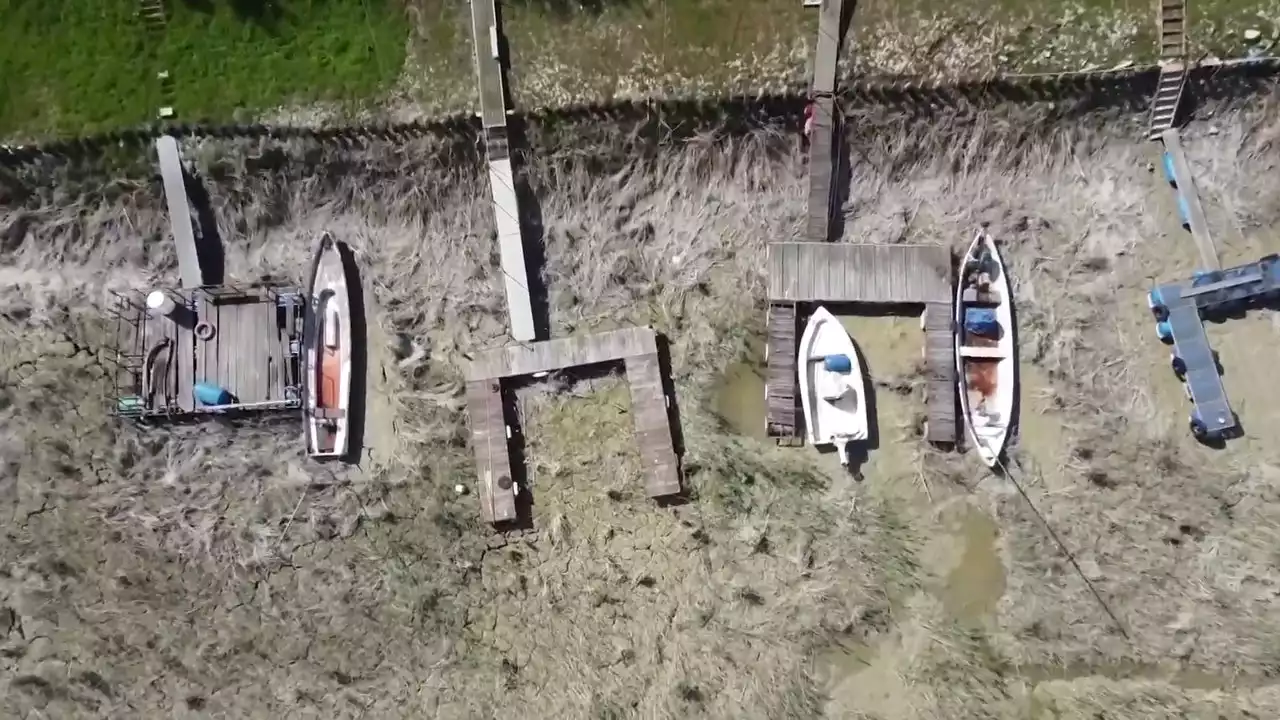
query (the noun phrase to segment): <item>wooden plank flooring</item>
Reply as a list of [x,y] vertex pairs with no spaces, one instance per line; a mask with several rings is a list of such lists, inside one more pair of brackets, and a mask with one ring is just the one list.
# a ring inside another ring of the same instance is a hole
[[797,437],[800,433],[797,408],[798,402],[797,386],[798,382],[796,362],[798,317],[795,304],[771,304],[768,311],[768,342],[766,348],[766,422],[768,435],[780,437]]
[[678,460],[674,450],[666,397],[663,387],[659,359],[656,353],[629,358],[625,362],[625,372],[630,385],[631,407],[637,443],[642,463],[647,473],[646,491],[650,498],[680,494],[681,489]]
[[467,380],[519,376],[620,360],[630,357],[656,353],[656,333],[649,327],[632,327],[619,330],[570,337],[542,342],[511,345],[478,353],[467,366]]
[[949,249],[940,245],[904,244],[893,245],[849,243],[779,242],[768,245],[769,300],[799,302],[926,303],[951,301],[951,255]]
[[495,378],[466,382],[466,395],[473,450],[477,468],[481,512],[485,522],[496,523],[516,520],[515,494],[505,418],[503,413],[500,380]]
[[837,209],[833,207],[836,137],[840,124],[835,115],[834,99],[828,96],[816,98],[813,126],[810,136],[809,157],[809,185],[808,212],[805,239],[812,242],[826,242],[831,240],[832,216]]
[[928,423],[927,440],[936,443],[955,443],[959,434],[956,416],[956,391],[957,385],[952,310],[951,303],[930,303],[926,305],[924,318],[926,363],[927,371],[926,399]]
[[[195,349],[194,324],[189,321],[191,317],[186,317],[183,323],[169,323],[172,330],[175,343],[175,398],[178,409],[185,413],[190,412],[195,408],[194,387],[194,355]],[[180,311],[189,316],[191,304],[187,296],[180,298]]]

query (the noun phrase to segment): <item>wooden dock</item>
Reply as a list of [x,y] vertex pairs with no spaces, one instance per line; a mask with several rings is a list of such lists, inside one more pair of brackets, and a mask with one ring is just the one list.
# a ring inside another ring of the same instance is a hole
[[[115,408],[118,414],[138,418],[177,418],[232,411],[290,410],[301,406],[298,348],[304,307],[297,291],[285,288],[205,288],[166,290],[179,308],[172,319],[147,312],[144,293],[119,294],[113,312],[116,319],[116,377]],[[196,399],[194,387],[204,381],[230,392],[230,402],[207,406]]]
[[840,243],[791,242],[769,244],[767,254],[769,293],[770,301],[874,303],[909,304],[951,301],[951,253],[946,247],[939,245],[887,245]]
[[172,233],[176,246],[182,288],[197,288],[203,285],[203,277],[198,254],[190,204],[177,140],[170,135],[162,135],[155,142]]
[[568,368],[622,362],[629,382],[636,439],[647,476],[646,490],[649,497],[673,496],[681,491],[678,456],[675,451],[669,416],[669,402],[663,386],[655,332],[651,328],[639,327],[526,344],[515,344],[478,353],[465,369],[473,451],[476,457],[483,517],[491,524],[515,520],[515,498],[519,488],[515,487],[508,443],[510,435],[503,409],[501,379],[546,373]]
[[525,259],[521,210],[516,189],[516,179],[511,160],[507,122],[508,111],[505,70],[502,57],[502,34],[498,22],[494,0],[471,0],[472,25],[480,105],[480,117],[485,130],[485,142],[503,280],[508,307],[510,334],[515,341],[526,342],[536,340],[536,328],[533,316],[531,291]]
[[801,317],[797,305],[809,303],[857,303],[925,306],[925,343],[928,384],[929,440],[942,443],[955,441],[955,370],[954,345],[950,310],[952,299],[952,257],[949,249],[940,245],[882,245],[839,243],[792,242],[769,244],[767,257],[769,310],[766,395],[767,427],[770,435],[789,441],[802,433],[798,402],[796,356]]
[[1195,241],[1201,257],[1201,269],[1210,270],[1221,270],[1221,264],[1216,245],[1209,230],[1194,177],[1180,140],[1180,131],[1175,127],[1163,132],[1161,136],[1165,149],[1168,153],[1173,167],[1174,181],[1179,199],[1179,207],[1183,222],[1187,225]]
[[766,356],[766,436],[778,438],[780,442],[787,442],[802,435],[804,431],[801,421],[802,417],[798,392],[797,358],[799,331],[796,303],[771,303],[768,310]]
[[805,238],[816,243],[839,239],[833,237],[832,216],[841,210],[836,203],[838,186],[833,172],[839,165],[843,128],[840,111],[835,99],[839,59],[851,19],[853,7],[853,0],[822,0],[819,13],[819,31],[814,58],[813,79],[810,92],[814,103],[814,115],[809,150],[809,196]]
[[925,337],[926,405],[927,425],[924,436],[929,442],[939,444],[953,444],[958,441],[959,433],[957,417],[957,382],[954,340],[954,322],[951,302],[926,302],[923,319]]

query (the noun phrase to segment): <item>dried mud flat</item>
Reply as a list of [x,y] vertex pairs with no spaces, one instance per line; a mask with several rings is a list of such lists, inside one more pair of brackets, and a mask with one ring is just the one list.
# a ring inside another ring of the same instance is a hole
[[[1134,122],[1093,119],[1055,129],[1016,115],[911,120],[870,115],[858,121],[847,237],[873,242],[966,242],[976,222],[990,221],[1017,282],[1024,390],[1019,458],[1026,490],[1124,626],[1120,632],[1011,486],[985,474],[976,459],[921,449],[919,333],[915,318],[849,320],[875,374],[880,439],[858,483],[833,471],[829,455],[773,448],[733,429],[754,427],[755,404],[725,400],[752,387],[762,328],[764,242],[799,231],[806,184],[792,138],[768,133],[660,148],[626,161],[624,137],[594,156],[545,147],[532,167],[547,235],[547,275],[557,333],[647,322],[670,335],[693,502],[661,510],[643,499],[622,381],[610,376],[521,391],[537,531],[499,539],[481,529],[474,496],[454,497],[453,484],[472,482],[457,367],[464,353],[497,340],[504,329],[490,206],[474,154],[427,141],[354,150],[209,144],[188,151],[212,196],[232,279],[300,278],[315,234],[325,228],[353,244],[362,262],[371,318],[372,449],[360,469],[339,473],[303,460],[295,431],[264,428],[143,434],[106,417],[106,289],[168,282],[176,275],[158,185],[146,167],[4,171],[0,209],[5,304],[0,320],[0,644],[0,714],[16,717],[426,717],[1005,718],[1275,717],[1280,710],[1274,604],[1280,462],[1266,347],[1280,339],[1265,315],[1211,330],[1249,437],[1220,452],[1196,446],[1185,429],[1186,406],[1143,305],[1142,289],[1193,267],[1194,248],[1176,223],[1172,199]],[[1272,105],[1221,111],[1188,146],[1229,262],[1277,249],[1279,131]]]

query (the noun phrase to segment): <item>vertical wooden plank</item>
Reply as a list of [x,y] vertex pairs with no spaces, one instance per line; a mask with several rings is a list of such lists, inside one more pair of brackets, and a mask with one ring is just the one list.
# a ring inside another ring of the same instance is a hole
[[492,523],[516,520],[515,495],[505,422],[502,408],[500,382],[496,378],[468,382],[466,392],[473,450],[476,462],[481,513],[485,521]]
[[217,307],[219,320],[218,367],[218,376],[216,381],[219,386],[234,394],[236,392],[234,375],[235,369],[234,355],[236,344],[236,323],[235,306],[227,303],[218,303]]
[[[184,412],[191,412],[195,405],[193,388],[195,372],[194,363],[195,341],[193,326],[174,323],[175,334],[176,396],[177,406]],[[193,306],[191,300],[194,293],[190,291],[182,291],[180,295],[184,312]]]

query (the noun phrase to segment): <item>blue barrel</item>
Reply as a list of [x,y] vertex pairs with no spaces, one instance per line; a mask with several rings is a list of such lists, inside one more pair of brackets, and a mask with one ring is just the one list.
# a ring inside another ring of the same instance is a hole
[[1184,228],[1188,229],[1190,228],[1189,215],[1189,208],[1185,197],[1179,194],[1178,199],[1178,209],[1181,223]]
[[852,363],[850,358],[844,354],[836,354],[834,355],[828,355],[824,357],[824,369],[829,372],[846,374],[851,372],[852,368]]
[[1172,155],[1168,152],[1163,152],[1163,163],[1164,171],[1167,181],[1176,188],[1177,182]]
[[232,403],[232,397],[230,392],[225,389],[207,382],[195,383],[194,390],[195,397],[200,404],[211,406],[223,405]]

